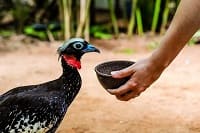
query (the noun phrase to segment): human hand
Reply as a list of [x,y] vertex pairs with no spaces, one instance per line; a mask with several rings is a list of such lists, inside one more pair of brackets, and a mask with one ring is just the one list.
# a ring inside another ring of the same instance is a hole
[[129,67],[126,68],[119,71],[115,71],[111,73],[114,78],[121,78],[125,77],[130,76],[130,79],[123,85],[118,88],[114,89],[111,90],[111,89],[108,90],[111,94],[116,96],[116,98],[122,101],[127,101],[138,96],[150,86],[154,81],[158,79],[164,69],[165,68],[159,67],[159,62],[156,66],[156,63],[154,63],[148,58],[139,61]]

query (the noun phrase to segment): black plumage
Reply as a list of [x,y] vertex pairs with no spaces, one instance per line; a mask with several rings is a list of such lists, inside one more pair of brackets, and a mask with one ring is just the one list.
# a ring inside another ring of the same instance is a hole
[[58,48],[59,57],[61,60],[63,71],[62,75],[57,79],[52,81],[37,85],[24,86],[15,88],[5,93],[0,96],[0,133],[35,133],[39,132],[46,133],[54,133],[58,127],[62,120],[67,110],[67,109],[78,93],[80,89],[81,85],[81,78],[79,74],[77,69],[81,68],[80,67],[80,60],[83,54],[89,52],[98,52],[100,51],[84,40],[80,38],[73,38],[66,42]]

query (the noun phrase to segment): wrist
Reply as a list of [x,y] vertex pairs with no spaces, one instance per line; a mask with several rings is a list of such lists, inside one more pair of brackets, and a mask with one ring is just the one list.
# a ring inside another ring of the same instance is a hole
[[163,57],[156,52],[154,52],[149,58],[150,61],[154,68],[157,70],[163,71],[167,66],[168,68],[169,63],[170,65],[170,60],[166,57],[167,56]]

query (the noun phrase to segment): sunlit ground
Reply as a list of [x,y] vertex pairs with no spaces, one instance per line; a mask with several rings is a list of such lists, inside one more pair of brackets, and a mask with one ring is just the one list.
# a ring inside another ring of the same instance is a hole
[[[91,53],[84,56],[82,60],[82,68],[80,71],[83,82],[82,88],[78,96],[70,107],[65,118],[57,132],[60,133],[196,133],[200,132],[200,93],[200,78],[199,80],[200,72],[199,54],[200,48],[198,45],[186,47],[155,83],[139,97],[128,102],[121,102],[116,99],[105,91],[98,82],[93,68],[100,62],[117,59],[138,60],[146,57],[152,52],[146,46],[149,40],[145,38],[134,38],[130,40],[122,39],[108,41],[96,40],[92,40],[101,50],[101,54]],[[56,49],[61,42],[56,42],[51,44],[47,42],[41,42],[37,45],[30,45],[31,42],[26,42],[21,46],[20,41],[14,40],[10,50],[6,52],[0,52],[0,92],[3,93],[12,88],[23,85],[36,84],[55,79],[61,74],[61,66],[57,59]],[[38,44],[37,40],[34,44]]]

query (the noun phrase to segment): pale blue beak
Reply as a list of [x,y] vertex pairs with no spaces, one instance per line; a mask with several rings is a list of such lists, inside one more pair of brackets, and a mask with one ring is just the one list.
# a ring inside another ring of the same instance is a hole
[[100,53],[100,50],[95,47],[91,44],[88,44],[86,48],[81,51],[85,53],[92,52],[96,52]]

